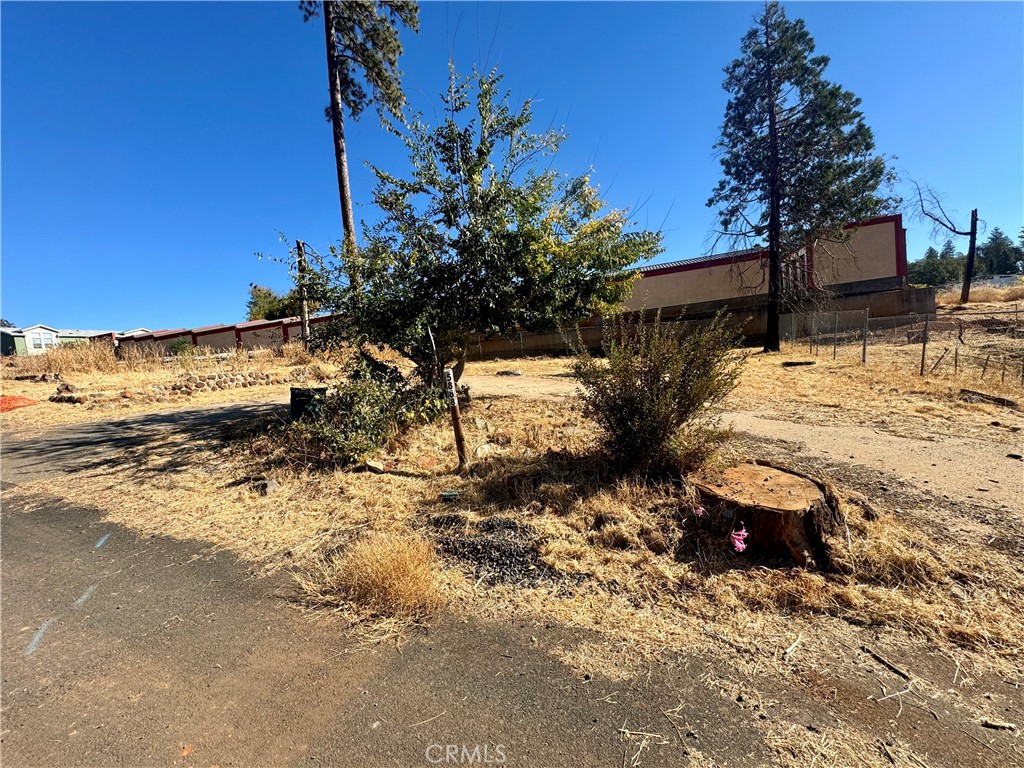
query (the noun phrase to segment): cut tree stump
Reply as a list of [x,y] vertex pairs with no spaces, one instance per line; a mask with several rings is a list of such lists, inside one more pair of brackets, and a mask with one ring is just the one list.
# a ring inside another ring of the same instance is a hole
[[827,571],[833,570],[833,541],[842,541],[845,522],[837,495],[830,485],[792,470],[762,464],[744,463],[725,470],[715,482],[700,482],[696,484],[705,505],[732,512],[735,518],[735,529],[743,527],[748,531],[747,545],[753,551],[769,556],[786,557],[799,565]]

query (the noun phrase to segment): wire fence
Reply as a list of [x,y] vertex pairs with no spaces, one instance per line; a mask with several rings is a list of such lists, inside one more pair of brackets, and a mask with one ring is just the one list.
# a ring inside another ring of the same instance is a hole
[[808,355],[869,366],[890,365],[923,376],[934,376],[970,382],[985,382],[1018,389],[1024,388],[1024,317],[1019,306],[1013,305],[1004,310],[990,311],[952,310],[939,316],[910,314],[896,317],[872,318],[869,310],[851,311],[824,311],[785,315],[780,322],[782,337],[797,351],[804,344]]

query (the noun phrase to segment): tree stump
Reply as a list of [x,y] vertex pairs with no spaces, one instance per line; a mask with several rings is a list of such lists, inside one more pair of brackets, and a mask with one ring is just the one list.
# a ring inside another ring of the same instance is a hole
[[698,482],[696,486],[706,506],[732,512],[735,517],[735,529],[743,527],[748,531],[747,545],[751,550],[770,556],[787,557],[798,565],[833,571],[832,543],[846,526],[836,493],[828,484],[791,470],[760,464],[744,463],[725,470],[716,482]]

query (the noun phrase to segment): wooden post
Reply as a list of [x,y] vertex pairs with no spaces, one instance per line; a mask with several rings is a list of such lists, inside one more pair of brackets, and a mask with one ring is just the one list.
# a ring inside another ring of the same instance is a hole
[[298,278],[298,286],[300,295],[301,315],[301,341],[304,348],[308,347],[309,335],[309,319],[307,285],[307,266],[304,243],[300,240],[296,240],[296,251]]
[[523,336],[522,332],[520,330],[519,335],[521,358],[525,357],[524,345]]
[[954,360],[954,372],[955,378],[958,377],[959,359],[959,340],[957,340],[955,349]]
[[864,327],[862,345],[862,366],[866,366],[869,325],[870,308],[865,308]]
[[929,318],[926,315],[922,336],[922,346],[920,368],[920,375],[925,376],[925,362],[928,337]]
[[981,377],[983,380],[986,373],[990,358],[990,354],[986,356],[981,375]]
[[1001,383],[1005,383],[1006,369],[1006,359],[1005,354],[1002,362],[1001,379]]
[[816,313],[812,312],[810,325],[809,332],[809,354],[813,354],[814,350],[814,336],[816,332]]
[[447,367],[444,371],[445,389],[445,395],[449,405],[453,428],[459,463],[458,467],[459,471],[465,470],[467,463],[465,441],[458,401],[454,375],[453,370]]

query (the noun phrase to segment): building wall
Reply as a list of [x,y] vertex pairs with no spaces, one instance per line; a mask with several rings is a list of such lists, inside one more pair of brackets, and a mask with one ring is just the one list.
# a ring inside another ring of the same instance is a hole
[[247,349],[268,348],[279,348],[283,346],[284,340],[283,331],[280,325],[262,328],[250,329],[243,329],[240,334],[242,347]]
[[217,351],[232,350],[236,348],[236,341],[234,328],[227,329],[213,333],[197,335],[196,340],[197,346],[210,349]]
[[825,287],[900,276],[900,248],[902,233],[901,223],[897,220],[883,220],[878,223],[865,225],[854,229],[850,240],[846,243],[819,242],[814,245],[812,258],[815,287]]
[[758,258],[745,261],[714,263],[710,266],[696,265],[690,268],[640,277],[634,284],[632,294],[626,303],[626,308],[631,311],[727,299],[739,296],[761,295],[767,293],[767,275]]
[[[813,287],[834,289],[841,293],[843,285],[854,287],[859,283],[865,283],[864,291],[883,290],[899,287],[906,271],[904,234],[900,216],[892,216],[854,227],[848,243],[818,242],[812,249],[810,259]],[[748,257],[744,260],[733,261],[728,258],[661,270],[655,268],[635,282],[625,308],[631,311],[693,305],[737,299],[749,300],[767,294],[767,260]]]

